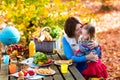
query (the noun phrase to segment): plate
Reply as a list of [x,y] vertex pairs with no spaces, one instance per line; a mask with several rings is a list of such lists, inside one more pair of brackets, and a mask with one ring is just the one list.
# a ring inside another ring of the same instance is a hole
[[36,72],[38,74],[43,76],[47,76],[54,75],[56,73],[55,70],[54,70],[50,68],[39,68],[41,69],[37,69]]
[[69,66],[72,65],[72,62],[65,62],[69,60],[56,60],[55,59],[54,64],[60,66],[62,64],[68,64]]
[[[26,78],[32,80],[40,79],[41,78],[45,76],[39,75],[35,74],[37,75],[30,76],[20,77],[21,78]],[[17,73],[11,74],[9,75],[15,77],[19,77],[18,75],[18,71]]]
[[20,71],[9,75],[11,75],[12,76],[24,78],[31,78],[35,76],[36,76],[36,74],[35,70],[31,68],[28,68],[27,71],[30,71],[28,70],[33,70],[34,71],[34,75],[32,75],[30,76],[28,72],[26,74],[26,76],[19,76],[18,73],[21,72],[21,74],[25,73],[21,71],[23,70]]

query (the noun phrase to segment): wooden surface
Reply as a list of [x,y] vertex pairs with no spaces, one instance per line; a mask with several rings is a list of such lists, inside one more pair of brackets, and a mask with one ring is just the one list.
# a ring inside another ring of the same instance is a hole
[[[53,63],[53,65],[52,63],[49,67],[55,70],[56,72],[56,74],[52,76],[48,76],[41,78],[43,79],[37,79],[40,80],[85,80],[81,74],[77,69],[75,66],[75,64],[70,65],[68,71],[69,72],[65,74],[61,73],[60,68],[60,66],[58,66]],[[64,60],[65,58],[65,57],[62,52],[59,52],[59,54],[49,55],[48,56],[48,57],[53,59],[54,60]],[[12,80],[14,80],[10,78],[12,77],[9,77],[9,80]]]

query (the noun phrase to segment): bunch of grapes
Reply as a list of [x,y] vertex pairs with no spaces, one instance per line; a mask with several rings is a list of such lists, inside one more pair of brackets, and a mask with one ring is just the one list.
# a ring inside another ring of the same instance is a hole
[[8,46],[6,50],[7,54],[15,54],[17,56],[22,54],[18,54],[24,51],[24,47],[22,45],[18,44],[12,44]]

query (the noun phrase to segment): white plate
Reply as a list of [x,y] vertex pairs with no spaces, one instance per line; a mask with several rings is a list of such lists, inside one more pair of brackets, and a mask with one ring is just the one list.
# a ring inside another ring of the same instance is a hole
[[40,65],[36,64],[35,65],[33,61],[35,60],[33,58],[29,58],[27,59],[26,59],[20,62],[22,64],[27,64],[31,67],[35,67],[38,66],[42,67],[49,66],[51,64],[52,64],[53,60],[52,59],[51,63],[47,64]]
[[32,64],[34,59],[33,58],[29,58],[27,59],[26,59],[20,62],[22,64]]
[[[28,76],[23,76],[23,78],[31,78],[35,76],[36,76],[36,72],[35,74],[31,76],[28,74],[26,75]],[[17,74],[20,72],[15,72],[17,73],[11,74],[11,76],[20,77],[22,77]],[[26,70],[33,70],[35,69],[29,68]]]
[[[36,75],[36,74],[32,76],[26,76],[22,78],[34,79],[38,79],[43,77],[45,76],[40,75]],[[17,73],[12,74],[9,76],[20,77],[18,75],[18,71]]]
[[50,76],[55,74],[57,72],[52,69],[53,71],[53,73],[49,74],[44,74],[37,72],[38,75],[45,76]]

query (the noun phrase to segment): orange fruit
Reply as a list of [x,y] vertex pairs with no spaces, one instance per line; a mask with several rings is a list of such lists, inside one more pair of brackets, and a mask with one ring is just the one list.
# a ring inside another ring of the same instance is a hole
[[25,76],[24,75],[24,74],[21,70],[19,73],[18,71],[18,76],[21,77]]
[[44,64],[44,62],[39,61],[38,64],[40,65]]

